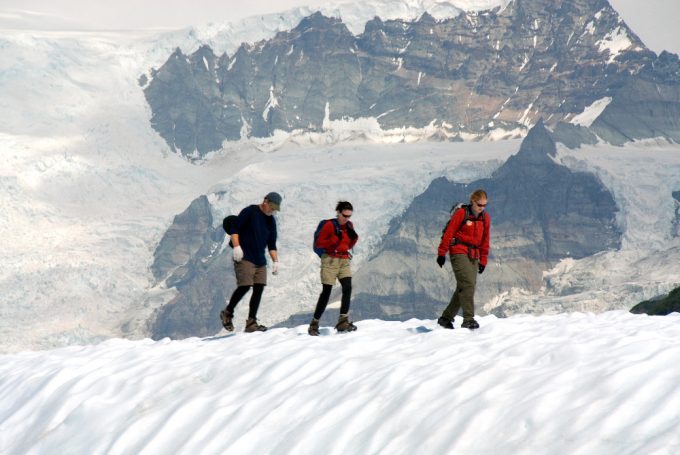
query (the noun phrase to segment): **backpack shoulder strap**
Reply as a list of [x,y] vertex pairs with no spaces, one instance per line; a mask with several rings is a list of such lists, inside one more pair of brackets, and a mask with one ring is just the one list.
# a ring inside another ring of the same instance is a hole
[[460,209],[464,210],[464,215],[463,219],[458,227],[454,233],[454,235],[458,232],[470,217],[470,213],[469,206],[468,204],[463,204],[456,210]]
[[327,221],[331,221],[334,227],[336,235],[340,234],[341,230],[339,223],[337,219],[338,218],[332,218]]

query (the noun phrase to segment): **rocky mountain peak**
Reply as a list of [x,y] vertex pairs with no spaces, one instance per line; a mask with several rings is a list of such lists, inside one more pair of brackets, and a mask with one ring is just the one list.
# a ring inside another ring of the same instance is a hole
[[303,33],[310,30],[315,29],[331,28],[342,23],[340,19],[336,18],[328,17],[321,13],[322,12],[317,11],[311,15],[302,19],[298,25],[293,31],[299,33]]
[[543,160],[547,157],[553,157],[556,153],[556,145],[550,133],[545,126],[542,119],[539,119],[537,123],[531,128],[522,143],[517,156],[521,157],[528,161]]
[[[302,19],[297,27],[255,44],[243,44],[232,59],[220,58],[213,63],[212,52],[202,46],[188,61],[179,50],[152,76],[144,91],[153,113],[152,125],[174,150],[195,158],[220,148],[223,141],[239,140],[244,133],[252,137],[267,137],[277,131],[323,131],[327,105],[329,119],[374,118],[383,130],[406,127],[421,128],[435,124],[442,139],[456,139],[464,135],[481,138],[501,130],[509,135],[521,135],[542,118],[549,128],[573,118],[598,100],[621,97],[620,102],[612,102],[610,116],[617,119],[637,103],[626,93],[647,67],[645,79],[663,82],[669,87],[662,100],[647,85],[636,89],[642,97],[652,97],[651,110],[639,111],[638,118],[620,132],[606,119],[592,130],[601,137],[616,142],[658,132],[632,128],[659,116],[678,115],[662,103],[680,91],[677,58],[650,53],[605,0],[516,0],[503,10],[464,14],[438,21],[427,12],[414,21],[373,19],[367,22],[363,34],[353,35],[340,18],[329,18],[318,12]],[[660,134],[673,139],[677,122],[670,120]],[[204,59],[216,77],[205,77]]]
[[555,156],[556,152],[556,144],[550,133],[540,119],[536,125],[532,128],[522,142],[519,152],[508,159],[506,163],[497,170],[494,174],[494,178],[503,179],[508,177],[515,178],[520,174],[527,178],[532,179],[550,172],[549,169],[556,167],[556,165],[551,158]]
[[432,15],[426,12],[425,12],[418,18],[417,22],[420,24],[435,24],[437,21]]

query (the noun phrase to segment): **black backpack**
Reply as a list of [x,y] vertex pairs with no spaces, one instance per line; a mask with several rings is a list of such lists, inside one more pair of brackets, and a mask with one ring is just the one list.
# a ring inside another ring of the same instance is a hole
[[[235,228],[238,217],[237,215],[229,215],[223,219],[223,228],[226,234],[229,236],[234,233]],[[233,248],[233,245],[231,239],[229,241],[229,246]]]
[[[229,215],[223,219],[223,228],[226,234],[230,236],[234,233],[236,228],[238,217],[237,215]],[[246,221],[252,223],[257,212],[253,211],[252,212],[251,217]],[[230,238],[229,246],[233,248],[233,244]]]

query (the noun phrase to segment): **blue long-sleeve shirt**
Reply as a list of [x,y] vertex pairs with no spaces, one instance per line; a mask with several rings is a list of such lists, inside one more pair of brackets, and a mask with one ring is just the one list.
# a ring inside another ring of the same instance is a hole
[[243,209],[239,214],[235,231],[239,236],[239,242],[244,254],[244,259],[258,266],[262,266],[266,265],[265,248],[269,250],[276,250],[277,231],[275,218],[264,214],[258,205],[251,205]]

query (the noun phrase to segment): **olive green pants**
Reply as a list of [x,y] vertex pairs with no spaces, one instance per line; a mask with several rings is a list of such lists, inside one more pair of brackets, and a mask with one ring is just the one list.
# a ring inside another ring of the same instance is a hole
[[474,316],[474,295],[478,270],[478,259],[470,259],[466,254],[455,254],[450,256],[452,266],[456,280],[456,289],[448,305],[442,314],[442,316],[452,321],[462,307],[464,319],[472,319]]

